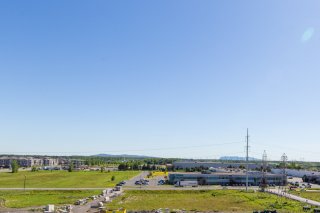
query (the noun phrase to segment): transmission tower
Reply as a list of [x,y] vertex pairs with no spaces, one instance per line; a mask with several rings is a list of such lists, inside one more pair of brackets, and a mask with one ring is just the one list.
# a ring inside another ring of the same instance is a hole
[[260,184],[261,191],[263,191],[264,192],[267,187],[268,183],[267,182],[267,178],[266,176],[268,163],[267,162],[267,155],[265,149],[262,157],[262,169],[261,174],[262,172]]
[[282,181],[281,185],[284,187],[286,186],[287,182],[286,170],[288,157],[287,156],[285,153],[281,156],[281,162],[282,166],[281,164],[282,168],[281,166],[282,170]]
[[288,158],[286,154],[284,153],[281,157],[281,163],[280,167],[282,170],[282,175],[281,182],[279,186],[279,192],[278,190],[280,197],[280,203],[282,203],[282,199],[281,198],[283,193],[286,193],[286,189],[287,179],[286,172],[287,162]]

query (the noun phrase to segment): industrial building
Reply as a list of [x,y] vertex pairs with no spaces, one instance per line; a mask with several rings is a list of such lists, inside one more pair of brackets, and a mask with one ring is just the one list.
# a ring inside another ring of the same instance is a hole
[[[184,172],[182,173],[174,172],[169,174],[168,180],[170,184],[174,184],[179,181],[198,181],[198,185],[222,185],[226,186],[241,185],[246,185],[246,173],[242,172],[217,172],[206,174],[195,172]],[[284,176],[280,174],[272,174],[268,173],[265,175],[267,182],[267,184],[282,185],[284,180]],[[250,186],[259,186],[262,178],[262,173],[258,172],[249,172],[248,177],[248,182]]]
[[[188,169],[197,168],[202,168],[207,169],[211,167],[218,168],[238,168],[241,166],[245,166],[245,162],[241,163],[226,162],[222,162],[198,161],[175,161],[177,162],[173,162],[173,167],[176,169],[185,169],[190,168]],[[249,162],[248,167],[250,170],[259,169],[261,168],[261,163],[250,163]]]
[[[305,176],[319,176],[320,178],[320,172],[304,170],[300,169],[302,170],[294,169],[286,169],[285,171],[288,176],[300,177],[301,178]],[[283,169],[271,169],[271,173],[277,174],[281,174],[283,173]]]
[[306,175],[302,177],[303,181],[305,182],[317,184],[320,184],[320,175],[314,174],[312,175]]

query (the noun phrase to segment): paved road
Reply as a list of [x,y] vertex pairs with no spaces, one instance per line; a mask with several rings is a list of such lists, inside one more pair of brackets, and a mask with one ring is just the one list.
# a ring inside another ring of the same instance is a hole
[[[103,197],[101,197],[97,199],[87,203],[88,204],[82,205],[80,205],[74,206],[71,212],[77,213],[81,213],[96,212],[98,207],[98,203],[103,201]],[[95,208],[92,208],[93,207]]]
[[136,186],[135,183],[137,181],[141,179],[147,178],[146,177],[149,173],[148,171],[144,171],[142,172],[138,175],[134,177],[127,181],[126,182],[125,186],[124,184],[125,188],[127,186]]
[[19,191],[23,190],[30,191],[30,190],[35,191],[39,191],[37,190],[41,191],[41,190],[45,191],[49,191],[51,190],[56,191],[60,191],[77,190],[102,190],[106,188],[24,188],[26,189],[22,188],[0,188],[0,191],[8,191],[15,190]]
[[280,190],[280,191],[277,189],[267,189],[266,192],[267,192],[278,195],[283,196],[290,199],[306,203],[307,204],[309,204],[315,206],[320,207],[320,202],[315,201],[311,200],[298,196],[290,194]]
[[[99,202],[103,202],[104,207],[105,206],[108,204],[104,203],[103,200],[104,200],[104,196],[102,196],[100,197],[99,197],[95,200],[93,200],[84,205],[78,205],[74,206],[71,212],[76,213],[92,213],[99,212],[99,206],[98,204]],[[122,191],[117,191],[106,195],[104,195],[107,196],[112,200],[117,197],[120,196],[124,192]]]
[[[32,212],[28,209],[12,209],[4,208],[0,207],[0,213],[29,213]],[[41,212],[43,212],[42,210]]]

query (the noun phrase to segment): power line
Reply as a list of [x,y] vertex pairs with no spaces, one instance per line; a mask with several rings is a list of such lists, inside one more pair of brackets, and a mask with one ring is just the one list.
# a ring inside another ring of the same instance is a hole
[[3,151],[0,153],[7,154],[18,154],[25,153],[25,154],[29,153],[36,154],[47,154],[45,153],[52,154],[75,154],[94,153],[118,153],[133,152],[150,151],[169,150],[181,149],[198,148],[205,147],[218,146],[231,144],[244,143],[242,142],[225,142],[227,143],[208,144],[199,145],[191,146],[182,146],[172,147],[158,148],[146,149],[142,149],[122,150],[99,150],[95,151],[77,152],[67,152],[63,151],[47,152],[3,152]]
[[274,145],[274,144],[267,146],[269,145],[256,143],[255,145],[261,146],[265,148],[267,147],[268,148],[279,148],[283,149],[290,150],[301,153],[301,152],[311,154],[309,153],[314,154],[320,154],[320,152],[308,151],[306,151],[298,149],[293,148],[289,146]]

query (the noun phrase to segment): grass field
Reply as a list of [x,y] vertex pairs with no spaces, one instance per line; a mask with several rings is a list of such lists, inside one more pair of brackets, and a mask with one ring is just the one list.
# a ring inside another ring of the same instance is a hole
[[307,199],[316,201],[320,202],[320,191],[290,191],[291,194],[297,195]]
[[[26,183],[26,188],[95,188],[112,187],[118,182],[122,180],[127,180],[134,176],[138,175],[140,171],[124,171],[104,172],[102,173],[98,171],[78,172],[56,171],[43,171],[33,172],[27,171],[29,172],[9,173],[0,172],[0,188],[22,188],[24,184],[24,176],[26,175],[27,178]],[[111,181],[111,176],[115,176],[115,180]]]
[[291,200],[283,199],[281,203],[277,200],[277,196],[265,193],[257,192],[247,192],[236,190],[222,190],[200,191],[190,191],[179,190],[175,191],[126,191],[124,195],[115,199],[112,203],[107,206],[110,208],[118,208],[123,207],[129,210],[149,210],[161,208],[179,209],[203,211],[243,212],[251,212],[255,210],[274,209],[281,210],[277,212],[301,212],[303,204]]
[[44,206],[42,205],[53,204],[57,205],[60,204],[73,204],[76,200],[101,193],[101,191],[93,190],[86,190],[82,191],[25,191],[27,192],[19,191],[0,191],[0,206],[2,207],[19,208]]

